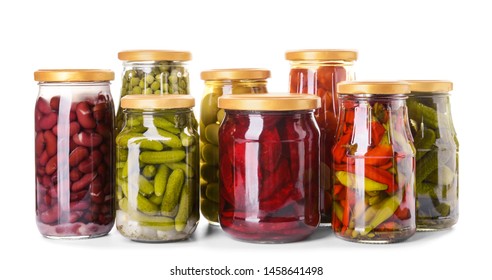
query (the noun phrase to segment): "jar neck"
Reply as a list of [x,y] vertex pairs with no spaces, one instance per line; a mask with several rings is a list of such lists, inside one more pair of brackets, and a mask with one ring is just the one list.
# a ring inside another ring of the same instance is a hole
[[295,61],[290,61],[291,67],[294,68],[309,68],[323,66],[338,66],[349,67],[354,65],[355,61],[334,60],[297,60]]

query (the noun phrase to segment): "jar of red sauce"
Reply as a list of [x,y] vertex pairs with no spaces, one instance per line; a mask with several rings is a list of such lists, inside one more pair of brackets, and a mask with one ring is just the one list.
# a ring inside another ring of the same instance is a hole
[[286,59],[290,61],[291,67],[289,78],[290,93],[300,93],[318,95],[321,99],[321,107],[315,111],[315,117],[320,130],[321,143],[320,148],[321,212],[321,225],[329,225],[331,221],[331,211],[332,199],[331,195],[332,187],[330,165],[331,167],[331,156],[330,152],[333,145],[339,109],[338,102],[338,96],[336,86],[338,82],[355,80],[354,63],[357,59],[357,52],[353,50],[327,49],[317,49],[315,50],[302,50],[290,51],[286,53]]

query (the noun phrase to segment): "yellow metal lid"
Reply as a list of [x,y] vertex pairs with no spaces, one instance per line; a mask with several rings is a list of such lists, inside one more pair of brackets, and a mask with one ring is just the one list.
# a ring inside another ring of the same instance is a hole
[[441,80],[405,80],[405,82],[409,83],[411,92],[414,93],[447,93],[452,90],[453,90],[453,84],[451,81]]
[[169,94],[167,95],[128,95],[121,98],[121,107],[131,109],[168,109],[187,108],[191,108],[195,106],[195,101],[193,97],[189,95],[175,95]]
[[348,82],[341,82],[337,84],[337,90],[339,94],[406,94],[410,93],[410,87],[408,83],[401,81],[352,81]]
[[225,95],[218,98],[218,107],[220,108],[234,110],[263,111],[282,111],[303,110],[318,109],[321,105],[321,101],[318,96],[303,94],[275,93],[271,93],[267,94],[245,94]]
[[270,78],[270,71],[266,69],[252,68],[239,68],[235,69],[217,69],[209,70],[201,72],[201,80],[232,80],[253,79],[265,79]]
[[34,73],[34,80],[41,82],[86,82],[107,81],[114,80],[114,72],[110,70],[98,69],[40,69]]
[[285,56],[287,60],[297,61],[302,60],[313,60],[317,61],[336,60],[349,61],[353,61],[357,60],[357,55],[358,55],[357,51],[353,50],[339,49],[306,49],[304,50],[300,50],[290,51],[286,52]]
[[191,53],[186,51],[162,50],[130,50],[126,51],[122,51],[118,53],[118,59],[125,61],[187,61],[191,60]]

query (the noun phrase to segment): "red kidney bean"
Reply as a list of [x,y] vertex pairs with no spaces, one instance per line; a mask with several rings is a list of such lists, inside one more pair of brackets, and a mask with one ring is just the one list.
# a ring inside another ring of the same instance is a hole
[[86,159],[89,155],[89,151],[88,149],[84,147],[78,146],[70,153],[69,158],[69,164],[71,167],[75,167],[76,166],[81,162]]
[[45,169],[46,174],[48,175],[52,175],[57,169],[57,157],[56,155],[52,157],[51,157],[46,164]]
[[99,148],[100,151],[105,155],[106,155],[110,152],[109,147],[106,143],[103,143]]
[[51,98],[50,102],[50,106],[52,110],[57,111],[58,111],[60,102],[60,96],[55,96]]
[[57,185],[58,183],[58,175],[55,173],[50,177],[51,185]]
[[69,120],[72,122],[76,120],[76,113],[72,111],[69,113]]
[[[37,168],[37,174],[42,176],[45,175],[45,171],[44,167],[41,166]],[[39,160],[36,165],[40,166],[39,165]]]
[[51,208],[43,212],[39,215],[40,220],[44,223],[49,224],[56,222],[58,220],[59,212],[58,205],[56,205]]
[[94,170],[98,167],[102,160],[102,153],[98,150],[93,150],[91,155],[85,160],[81,162],[78,166],[79,171],[86,173],[92,172]]
[[47,130],[52,129],[52,128],[57,122],[58,115],[54,112],[52,112],[44,116],[43,117],[39,122],[39,127],[42,129]]
[[74,192],[78,192],[86,188],[97,176],[97,174],[91,173],[87,173],[78,181],[73,183],[71,186],[71,190]]
[[83,219],[87,222],[92,222],[93,218],[93,214],[89,212],[86,212],[83,217]]
[[41,119],[42,119],[43,116],[41,112],[40,111],[36,109],[35,112],[35,131],[38,132],[39,132],[43,129],[41,129],[39,124]]
[[46,144],[46,150],[48,154],[50,157],[56,154],[57,152],[57,137],[49,130],[48,130],[44,132],[44,137]]
[[35,152],[36,156],[39,156],[44,150],[46,144],[43,132],[39,132],[36,134],[35,143]]
[[87,147],[94,147],[100,145],[103,139],[102,136],[96,133],[91,133],[84,131],[74,135],[72,138],[75,143],[75,144]]
[[99,193],[103,190],[103,186],[101,177],[99,175],[97,178],[96,177],[92,183],[91,183],[89,188],[91,192],[91,194],[94,193]]
[[90,205],[89,202],[82,200],[81,201],[75,202],[70,202],[70,210],[73,211],[83,211],[88,209]]
[[47,193],[49,194],[51,198],[57,198],[58,196],[58,189],[57,185],[51,185],[53,186],[49,186],[51,187],[49,188]]
[[87,190],[83,190],[79,192],[71,192],[70,195],[70,201],[79,201],[84,199],[88,192]]
[[77,168],[73,168],[70,172],[70,180],[73,182],[77,181],[82,177],[83,173],[80,172]]
[[48,206],[47,205],[42,203],[38,203],[37,206],[37,213],[44,212],[47,210],[48,210]]
[[103,193],[106,195],[112,194],[111,193],[112,188],[110,184],[106,184],[103,190]]
[[83,215],[83,211],[72,211],[70,212],[69,221],[70,223],[74,223],[78,221],[82,216]]
[[70,124],[70,136],[72,136],[78,133],[79,133],[80,129],[80,124],[76,122],[72,121]]
[[96,127],[96,122],[92,116],[92,112],[88,103],[86,102],[80,102],[76,107],[75,111],[77,116],[78,121],[82,127],[86,128],[87,129],[91,129]]
[[111,130],[105,124],[99,123],[96,127],[96,132],[106,138],[111,136]]
[[45,177],[44,175],[41,182],[44,187],[47,188],[51,187],[53,185],[51,179],[51,177],[46,175]]
[[108,104],[106,103],[97,103],[93,108],[93,113],[95,120],[99,121],[104,119],[108,106]]
[[44,114],[48,114],[52,112],[52,111],[49,104],[48,103],[44,98],[39,98],[37,101],[37,105],[36,107],[40,112]]
[[110,205],[104,204],[101,207],[101,213],[106,214],[110,213],[111,209],[109,206]]
[[96,193],[92,192],[90,194],[92,203],[93,202],[99,204],[103,203],[105,200],[105,196],[103,192],[101,191],[100,191]]
[[39,157],[39,162],[40,166],[45,166],[47,163],[49,159],[48,153],[45,151],[43,151]]
[[43,197],[43,203],[47,206],[51,205],[52,203],[52,198],[49,194],[45,194]]

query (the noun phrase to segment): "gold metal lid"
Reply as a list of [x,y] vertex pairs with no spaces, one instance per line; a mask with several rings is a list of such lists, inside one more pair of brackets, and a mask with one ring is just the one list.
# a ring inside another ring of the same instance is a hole
[[114,80],[114,72],[110,70],[98,69],[40,69],[34,73],[34,80],[41,82],[86,82],[105,81],[109,81]]
[[245,94],[225,95],[218,98],[218,107],[223,109],[238,110],[261,111],[280,111],[303,110],[318,109],[321,105],[321,101],[318,96],[303,94],[275,93],[270,93],[266,94]]
[[231,80],[252,79],[265,79],[270,78],[270,71],[266,69],[252,68],[239,68],[235,69],[214,69],[201,72],[201,80]]
[[337,84],[337,90],[339,94],[406,94],[410,93],[410,87],[408,83],[401,81],[352,81],[348,82],[341,82]]
[[187,61],[191,60],[191,53],[186,51],[162,50],[130,50],[126,51],[122,51],[118,53],[118,59],[125,61]]
[[121,107],[131,109],[167,109],[188,108],[192,108],[195,104],[195,100],[192,96],[188,95],[175,95],[169,94],[167,95],[127,95],[121,98]]
[[409,83],[411,92],[414,93],[447,93],[452,90],[453,90],[453,84],[451,81],[441,80],[405,80],[405,82]]
[[303,50],[287,51],[285,55],[286,59],[294,61],[303,60],[313,60],[317,61],[332,60],[353,61],[357,60],[357,55],[358,55],[357,51],[353,50],[341,49],[307,49]]

